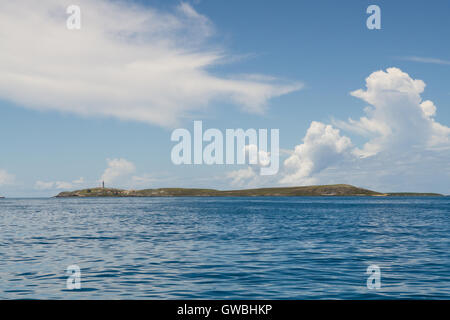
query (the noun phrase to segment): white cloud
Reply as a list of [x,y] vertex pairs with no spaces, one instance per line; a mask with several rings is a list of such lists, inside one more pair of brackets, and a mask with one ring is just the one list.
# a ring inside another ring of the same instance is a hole
[[105,187],[110,188],[142,188],[147,187],[151,184],[156,182],[158,179],[148,174],[136,175],[136,167],[132,162],[122,158],[116,158],[112,159],[106,159],[107,166],[99,180],[91,180],[87,181],[83,176],[70,182],[64,181],[46,181],[38,180],[35,184],[35,189],[42,190],[73,190],[85,188],[100,187],[103,181],[105,182]]
[[137,170],[135,164],[128,160],[121,158],[117,158],[115,159],[107,159],[108,166],[105,170],[103,174],[98,182],[105,181],[105,187],[110,188],[140,189],[144,188],[148,188],[154,184],[163,182],[164,179],[160,177],[158,178],[152,175],[146,173],[142,174],[136,174]]
[[435,121],[437,109],[432,101],[422,99],[421,95],[426,87],[422,80],[415,80],[406,73],[397,68],[390,68],[385,71],[374,71],[366,80],[366,88],[350,92],[353,96],[361,99],[370,104],[365,110],[366,115],[357,120],[333,121],[336,126],[366,139],[366,143],[361,147],[354,147],[349,137],[341,136],[337,129],[319,122],[313,122],[307,132],[303,144],[296,146],[294,152],[285,162],[285,173],[280,183],[297,184],[308,184],[320,181],[327,183],[353,183],[369,187],[374,186],[380,187],[387,185],[398,189],[409,190],[414,183],[420,188],[426,185],[431,189],[436,186],[448,188],[450,170],[448,161],[450,154],[450,128]]
[[8,185],[13,184],[15,180],[15,176],[7,172],[6,170],[0,169],[0,186],[4,185]]
[[110,185],[124,182],[124,180],[129,179],[132,174],[136,171],[135,165],[131,162],[124,159],[107,159],[108,166],[105,170],[101,178],[101,181],[104,181],[106,185]]
[[85,183],[85,179],[82,177],[81,177],[78,179],[73,181],[74,184],[81,184]]
[[35,184],[36,189],[43,190],[47,190],[54,189],[55,183],[56,182],[47,182],[38,180]]
[[244,147],[244,149],[245,155],[247,160],[248,158],[248,163],[257,165],[265,167],[270,165],[270,152],[267,152],[262,150],[258,150],[258,147],[254,144],[249,144]]
[[367,116],[361,118],[357,121],[350,119],[347,124],[340,122],[342,128],[365,134],[370,138],[363,148],[356,151],[362,156],[372,156],[384,150],[394,150],[398,151],[413,148],[432,148],[450,144],[450,128],[437,123],[434,119],[436,108],[431,100],[423,101],[421,96],[426,86],[423,81],[413,79],[406,73],[397,68],[390,68],[386,71],[378,71],[371,74],[366,80],[366,90],[360,89],[352,92],[351,94],[369,103],[372,107],[366,109]]
[[132,176],[131,179],[130,184],[129,182],[130,187],[135,188],[140,188],[145,187],[146,189],[150,185],[158,181],[158,179],[157,179],[151,175],[147,174],[143,174],[145,175],[137,176]]
[[281,183],[296,184],[310,184],[316,181],[311,177],[315,174],[345,158],[352,146],[351,140],[347,137],[341,136],[339,130],[334,128],[330,125],[326,125],[320,122],[313,121],[308,129],[302,144],[296,146],[292,155],[285,160],[284,164],[288,173],[281,179]]
[[239,105],[247,112],[263,113],[269,99],[300,89],[301,83],[286,83],[258,76],[244,78],[222,77],[213,74],[207,69],[230,58],[223,50],[211,44],[210,37],[215,31],[211,21],[197,12],[188,3],[182,3],[172,12],[164,12],[151,8],[118,1],[96,0],[80,0],[76,3],[81,7],[81,30],[67,30],[66,25],[66,3],[58,0],[41,0],[37,5],[25,0],[1,1],[0,7],[0,97],[30,108],[42,110],[54,110],[88,116],[108,116],[166,126],[173,126],[181,119],[206,108],[212,101],[227,100]]
[[251,166],[248,167],[244,169],[235,170],[227,173],[226,176],[229,179],[231,179],[231,184],[234,186],[238,187],[242,187],[244,186],[249,187],[256,184],[257,179],[258,181],[259,175]]
[[256,187],[265,183],[269,183],[274,180],[267,176],[263,177],[260,173],[260,168],[269,166],[271,161],[271,153],[263,150],[259,150],[258,146],[254,144],[249,144],[244,146],[244,151],[246,160],[249,165],[247,168],[235,170],[226,173],[226,179],[230,180],[230,184],[236,187]]
[[107,166],[99,180],[92,181],[86,181],[84,177],[81,177],[70,182],[64,181],[47,181],[37,180],[34,187],[39,190],[72,190],[93,187],[100,187],[102,182],[105,181],[105,187],[112,188],[133,188],[146,187],[157,180],[148,174],[140,175],[135,175],[136,169],[135,165],[131,162],[122,158],[116,158],[112,159],[106,159]]
[[58,189],[71,189],[75,186],[72,183],[68,182],[61,181],[57,181],[56,183],[55,181],[55,188]]
[[436,115],[436,111],[437,109],[433,102],[428,100],[421,103],[420,106],[421,107],[423,112],[426,117],[430,118]]
[[450,65],[450,61],[436,58],[422,57],[412,56],[408,56],[410,57],[403,57],[402,59],[404,60],[416,62],[427,63],[445,65]]
[[68,190],[78,188],[84,185],[85,181],[83,177],[80,177],[80,178],[71,182],[59,181],[42,181],[38,180],[35,184],[35,188],[41,190]]

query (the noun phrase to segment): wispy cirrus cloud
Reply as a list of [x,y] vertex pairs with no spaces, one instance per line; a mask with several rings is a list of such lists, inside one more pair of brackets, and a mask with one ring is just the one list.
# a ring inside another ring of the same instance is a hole
[[230,60],[232,56],[214,42],[211,37],[217,32],[209,18],[199,13],[190,5],[182,2],[172,10],[163,11],[150,7],[123,1],[89,0],[80,0],[76,3],[81,9],[81,30],[70,30],[66,29],[67,3],[59,0],[41,0],[38,5],[31,6],[28,0],[0,1],[0,97],[26,107],[41,110],[53,110],[87,116],[105,116],[165,126],[175,126],[182,118],[189,118],[193,113],[205,111],[211,103],[218,101],[231,102],[247,112],[264,113],[270,99],[301,89],[302,83],[279,81],[274,77],[218,75],[210,71],[212,67]]
[[400,58],[403,60],[416,62],[425,63],[435,64],[446,65],[450,65],[450,60],[445,60],[437,58],[424,57],[412,56],[409,56],[405,57]]

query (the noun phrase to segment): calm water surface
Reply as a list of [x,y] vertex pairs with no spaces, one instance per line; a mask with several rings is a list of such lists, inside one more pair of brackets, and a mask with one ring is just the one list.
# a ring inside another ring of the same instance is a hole
[[[123,198],[69,199],[0,199],[0,298],[13,299],[110,299],[307,299],[450,298],[450,198],[369,198],[363,197],[301,198]],[[81,290],[66,290],[67,266],[76,264],[81,268]],[[381,268],[381,290],[368,290],[366,268],[373,263]]]

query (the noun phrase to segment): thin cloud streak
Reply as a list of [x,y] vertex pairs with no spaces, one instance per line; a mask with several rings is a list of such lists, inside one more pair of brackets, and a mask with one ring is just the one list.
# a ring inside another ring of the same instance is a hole
[[408,56],[410,57],[402,57],[401,59],[403,60],[416,62],[425,63],[435,64],[446,65],[450,65],[450,61],[436,58],[422,57],[412,56]]

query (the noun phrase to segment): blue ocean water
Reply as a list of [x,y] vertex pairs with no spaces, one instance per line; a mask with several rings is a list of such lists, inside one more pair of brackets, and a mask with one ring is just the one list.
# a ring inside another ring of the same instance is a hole
[[[104,198],[82,199],[0,199],[0,298],[7,299],[294,299],[361,299],[450,298],[450,198],[418,198],[410,197],[388,198],[358,197],[291,197],[287,198]],[[69,290],[66,286],[68,275],[65,271],[69,265],[78,265],[81,270],[81,290]],[[366,269],[370,265],[379,265],[381,289],[368,289]]]

